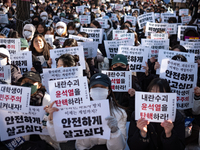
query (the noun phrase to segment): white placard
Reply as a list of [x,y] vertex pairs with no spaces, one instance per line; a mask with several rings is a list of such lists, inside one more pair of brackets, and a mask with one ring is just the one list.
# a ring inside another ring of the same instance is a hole
[[103,39],[103,34],[104,30],[102,29],[96,28],[98,29],[94,28],[82,28],[82,26],[80,30],[81,32],[85,32],[90,36],[88,37],[94,40],[92,41],[99,42],[97,43],[101,44]]
[[166,34],[166,30],[167,24],[165,23],[153,23],[147,22],[146,26],[145,35],[146,36],[152,35],[149,33],[156,33],[165,32]]
[[141,66],[146,66],[145,62],[147,62],[148,58],[148,49],[142,47],[132,46],[119,46],[118,54],[122,54],[126,56],[129,64],[129,67],[130,71],[135,72],[145,72],[145,69]]
[[87,38],[83,37],[70,34],[69,33],[69,38],[72,38],[76,40],[83,40],[84,42],[88,41],[92,42],[94,40],[90,38]]
[[141,39],[142,46],[145,46],[143,47],[149,48],[149,58],[154,57],[157,59],[159,50],[163,49],[168,50],[169,48],[169,39],[162,40],[154,39]]
[[78,77],[80,78],[75,78],[65,79],[59,80],[49,81],[49,91],[51,98],[52,102],[55,101],[55,105],[54,106],[61,108],[67,107],[69,106],[86,105],[90,104],[90,99],[88,87],[87,77]]
[[76,6],[76,12],[79,13],[79,11],[82,15],[84,12],[84,10],[85,6]]
[[184,39],[184,31],[188,28],[195,28],[193,29],[197,30],[197,27],[195,26],[185,26],[179,25],[178,27],[178,31],[177,40],[179,41],[183,41]]
[[186,0],[175,0],[172,2],[182,3],[186,3]]
[[78,67],[65,67],[55,68],[47,69],[43,69],[43,77],[44,77],[43,81],[45,86],[47,90],[48,91],[49,91],[48,86],[49,88],[48,81],[57,80],[65,79],[70,78],[82,77],[83,75],[83,71],[81,66],[76,66]]
[[177,94],[175,93],[161,93],[143,92],[137,92],[136,90],[135,95],[135,120],[139,120],[140,118],[144,118],[144,119],[149,121],[150,122],[155,122],[160,123],[165,121],[163,120],[170,120],[173,122],[175,121],[176,113],[176,100]]
[[174,13],[161,13],[162,24],[163,23],[168,23],[169,18],[172,17],[176,17],[176,14]]
[[111,89],[115,92],[128,92],[128,90],[132,88],[132,72],[130,71],[102,71],[103,74],[105,74],[110,78],[111,82]]
[[75,140],[78,139],[97,138],[106,139],[110,139],[110,129],[107,125],[107,121],[104,119],[109,116],[110,116],[109,104],[108,100],[101,100],[99,101],[92,101],[91,100],[90,105],[80,106],[76,106],[64,108],[63,109],[61,108],[58,112],[54,112],[53,115],[54,128],[56,136],[57,141]]
[[192,17],[190,16],[183,16],[185,17],[181,17],[181,21],[184,25],[185,24],[187,23],[187,24],[191,21]]
[[153,22],[154,24],[155,20],[154,16],[155,18],[154,13],[154,12],[150,12],[152,13],[148,13],[141,15],[140,14],[137,18],[137,22],[138,22],[139,29],[143,29],[144,26],[146,26],[146,22]]
[[16,52],[16,54],[14,54],[10,55],[11,63],[12,64],[13,64],[19,67],[21,71],[22,75],[23,74],[26,72],[31,71],[32,65],[32,51],[19,51],[21,52]]
[[5,27],[1,30],[0,34],[1,33],[3,34],[7,37],[8,37],[10,30],[9,28]]
[[77,55],[79,56],[79,65],[82,66],[83,69],[85,69],[85,62],[84,55],[83,46],[77,46],[79,47],[74,47],[62,48],[50,50],[50,58],[52,58],[52,68],[56,68],[57,67],[56,60],[58,58],[62,55],[68,53],[66,54]]
[[112,34],[113,32],[113,38],[114,40],[118,40],[118,34],[127,33],[129,31],[127,30],[113,30]]
[[121,4],[115,4],[115,10],[122,11],[123,9],[123,5]]
[[16,86],[10,85],[0,84],[0,101],[1,99],[0,105],[0,109],[15,111],[24,112],[28,112],[29,108],[29,106],[30,100],[31,88],[27,87]]
[[106,29],[108,28],[108,19],[97,18],[94,20],[97,20],[101,26],[101,28]]
[[84,54],[85,58],[93,58],[97,56],[98,42],[92,42],[88,41],[90,42],[86,41],[88,42],[78,42],[78,46],[83,46]]
[[0,69],[0,80],[2,80],[8,83],[9,84],[11,84],[11,66],[9,65],[4,65],[6,66],[1,66]]
[[15,54],[16,52],[20,52],[21,50],[21,42],[19,38],[18,39],[12,38],[0,38],[0,45],[6,45],[6,49],[8,50],[10,54]]
[[91,22],[91,16],[89,15],[79,15],[79,19],[81,24],[90,24]]
[[[158,61],[160,65],[162,63],[160,62],[164,59],[169,58],[171,59],[173,56],[178,55],[182,55],[186,57],[188,63],[189,62],[193,62],[194,64],[195,60],[195,54],[188,53],[175,51],[167,50],[160,50],[158,54],[158,59],[157,63]],[[157,69],[156,72],[156,74],[159,74],[160,73],[160,69]]]
[[188,16],[189,12],[189,9],[179,9],[179,16],[185,15],[183,16]]
[[14,112],[12,111],[0,110],[1,119],[0,120],[1,131],[0,133],[1,139],[2,141],[18,137],[27,135],[36,134],[44,135],[48,135],[48,132],[46,128],[42,128],[42,125],[44,124],[41,123],[45,114],[44,106],[30,106],[29,110],[28,108],[28,113]]
[[180,41],[180,45],[181,45],[189,52],[187,53],[191,53],[195,54],[195,60],[199,59],[200,57],[200,42],[192,42],[184,41]]
[[196,87],[197,77],[197,72],[198,68],[197,63],[182,62],[168,59],[163,59],[161,63],[160,72],[160,78],[162,78],[167,80],[170,86],[173,93],[177,93],[177,109],[187,109],[192,108],[194,103],[193,102],[194,88]]
[[164,39],[168,39],[168,34],[166,33],[151,33],[151,39],[159,39],[163,40]]
[[133,16],[126,16],[128,15],[124,16],[124,22],[129,21],[131,22],[133,26],[136,26],[137,18]]
[[128,46],[132,46],[133,44],[133,43],[132,39],[128,39],[126,40],[104,40],[105,50],[106,50],[107,58],[112,59],[113,59],[113,58],[117,53],[118,55],[118,47],[121,45]]
[[8,17],[8,15],[6,14],[0,14],[0,24],[9,24]]
[[45,38],[46,42],[50,44],[50,46],[53,46],[54,39],[54,35],[49,35],[45,34]]
[[73,22],[73,20],[70,20],[62,17],[61,20],[63,22],[66,24],[71,23],[69,22]]
[[169,23],[171,24],[167,24],[166,31],[166,33],[169,33],[170,35],[177,34],[177,24],[175,24]]
[[58,39],[61,46],[63,46],[64,43],[66,39],[69,39],[67,38],[56,36],[55,39]]

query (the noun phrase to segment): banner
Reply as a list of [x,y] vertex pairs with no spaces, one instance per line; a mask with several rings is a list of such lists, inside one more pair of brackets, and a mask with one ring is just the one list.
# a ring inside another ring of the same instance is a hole
[[113,59],[113,58],[117,53],[118,55],[118,48],[120,45],[129,46],[127,45],[131,46],[133,45],[133,41],[132,39],[128,39],[126,40],[104,40],[104,43],[107,56],[108,59]]
[[10,55],[11,63],[12,64],[18,66],[20,69],[22,74],[24,74],[26,72],[31,71],[32,66],[33,68],[32,63],[32,51],[19,51],[21,52],[16,52],[16,54],[14,54]]
[[145,69],[141,66],[146,66],[145,62],[147,62],[148,58],[148,49],[142,47],[132,46],[119,46],[118,54],[122,54],[126,56],[129,64],[129,67],[130,71],[135,72],[145,72]]
[[197,72],[198,68],[197,63],[182,62],[173,60],[165,59],[163,59],[161,63],[160,70],[160,78],[162,78],[167,80],[170,86],[173,93],[177,93],[177,109],[187,109],[192,108],[194,103],[193,102],[194,88],[196,87],[197,79]]
[[58,67],[57,66],[56,60],[62,55],[68,53],[66,54],[77,55],[79,56],[79,64],[77,65],[82,66],[83,70],[85,69],[85,61],[84,57],[83,46],[78,46],[76,47],[61,48],[50,50],[50,58],[52,58],[52,66],[50,67],[54,68]]
[[143,92],[137,92],[136,90],[135,95],[135,120],[139,120],[140,118],[144,118],[144,119],[149,121],[150,122],[155,122],[160,123],[165,121],[163,120],[170,120],[173,122],[175,121],[176,113],[176,100],[177,94],[175,93],[161,93]]
[[102,71],[102,73],[107,75],[110,78],[111,82],[111,87],[112,91],[117,92],[128,92],[128,90],[132,88],[132,72],[130,71]]
[[106,139],[110,139],[110,129],[107,125],[107,121],[104,119],[109,116],[110,116],[109,105],[109,104],[108,100],[101,100],[99,101],[91,101],[89,105],[81,106],[76,106],[64,108],[59,109],[59,111],[53,113],[54,131],[55,129],[56,139],[58,141],[75,140],[78,139],[97,138]]
[[30,106],[29,110],[28,108],[28,113],[15,112],[11,111],[1,110],[0,108],[0,114],[2,119],[0,119],[1,132],[0,133],[1,139],[2,141],[18,137],[28,135],[35,134],[44,135],[48,135],[48,132],[46,128],[42,128],[42,125],[44,124],[41,123],[45,114],[44,106]]

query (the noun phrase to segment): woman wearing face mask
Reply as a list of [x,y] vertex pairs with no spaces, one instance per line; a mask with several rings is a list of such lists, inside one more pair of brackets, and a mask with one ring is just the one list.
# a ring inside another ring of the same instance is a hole
[[40,15],[41,20],[42,18],[42,22],[46,23],[48,20],[48,16],[47,12],[42,12]]
[[[130,150],[157,150],[155,149],[162,150],[184,150],[185,146],[185,123],[184,118],[178,110],[177,109],[176,114],[175,121],[173,122],[169,120],[166,120],[160,124],[161,123],[156,123],[150,122],[142,118],[137,121],[135,119],[135,111],[132,115],[132,116],[129,128],[128,137],[128,143]],[[166,79],[155,78],[157,79],[152,80],[147,89],[148,92],[161,93],[170,93],[171,91],[170,87]]]
[[[107,123],[110,129],[111,129],[110,138],[109,140],[102,139],[98,138],[92,138],[76,140],[76,149],[79,150],[86,150],[84,149],[93,150],[100,150],[98,149],[105,150],[121,150],[125,148],[126,144],[126,117],[127,117],[126,113],[117,103],[113,95],[113,93],[111,87],[111,82],[108,76],[104,74],[100,73],[98,73],[91,77],[90,84],[90,95],[92,100],[102,100],[107,99],[109,100],[110,110],[111,116],[106,117]],[[54,107],[52,108],[53,103],[52,103],[50,108],[49,109],[50,113],[48,118],[47,125],[50,136],[56,140],[55,137],[55,133],[53,128],[54,128],[52,123],[53,117],[53,112],[58,111],[58,109]]]
[[76,30],[77,31],[79,32],[80,30],[81,25],[79,19],[77,18],[73,20],[75,21],[74,22]]
[[75,35],[79,32],[76,31],[75,23],[73,22],[69,22],[67,25],[68,34],[72,34]]
[[56,32],[55,36],[63,37],[67,37],[67,27],[65,23],[60,21],[60,23],[59,21],[56,25],[56,30],[55,28]]
[[30,43],[34,35],[35,31],[35,27],[31,24],[26,24],[23,29],[23,37]]

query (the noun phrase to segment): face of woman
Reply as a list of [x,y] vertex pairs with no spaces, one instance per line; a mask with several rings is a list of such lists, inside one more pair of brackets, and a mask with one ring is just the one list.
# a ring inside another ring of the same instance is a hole
[[39,25],[37,29],[38,33],[40,33],[40,34],[44,32],[44,27],[41,25]]
[[44,47],[44,43],[42,39],[43,38],[37,37],[36,37],[33,42],[33,45],[37,52],[40,53],[42,52]]
[[63,66],[63,62],[60,58],[57,63],[57,68],[62,67]]
[[92,22],[90,25],[91,28],[97,28]]
[[153,86],[151,90],[150,91],[150,92],[155,93],[160,93],[160,90],[158,86]]
[[107,99],[108,96],[110,92],[109,91],[108,87],[105,86],[100,84],[95,84],[95,85],[91,87],[90,91],[90,95],[93,100],[103,100]]
[[176,48],[172,51],[176,51],[180,52],[180,49]]

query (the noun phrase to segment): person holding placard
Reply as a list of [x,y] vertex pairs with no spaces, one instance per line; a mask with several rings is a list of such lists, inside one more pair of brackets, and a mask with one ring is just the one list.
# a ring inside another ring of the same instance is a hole
[[[135,111],[132,115],[132,116],[129,128],[128,137],[128,143],[130,150],[157,150],[155,149],[162,150],[184,150],[185,146],[185,141],[184,143],[185,135],[185,127],[184,118],[178,110],[177,109],[176,114],[175,121],[173,122],[169,120],[164,120],[166,121],[160,123],[156,123],[150,122],[142,118],[137,121],[135,119]],[[170,87],[167,81],[167,80],[156,78],[151,82],[147,89],[148,89],[149,92],[158,93],[170,93],[171,91]]]
[[[99,73],[92,76],[90,82],[90,91],[91,99],[95,101],[96,100],[103,100],[107,99],[109,100],[111,116],[106,117],[107,123],[110,129],[111,129],[110,138],[109,140],[102,139],[96,138],[92,138],[82,139],[76,140],[76,149],[79,150],[86,150],[84,149],[97,150],[99,149],[104,150],[121,150],[125,148],[126,142],[126,120],[127,116],[126,113],[122,107],[118,105],[114,97],[111,87],[111,82],[108,76],[104,74],[100,73]],[[48,117],[47,127],[51,137],[55,140],[55,133],[53,127],[53,121],[52,123],[53,117],[53,112],[58,111],[58,108],[54,107],[52,107],[55,102],[53,102],[50,106],[48,111],[50,112],[49,116]]]
[[[141,89],[139,81],[133,74],[132,77],[132,88],[127,91],[129,92],[113,92],[114,95],[118,103],[122,106],[128,108],[127,113],[128,117],[127,120],[130,121],[131,115],[132,113],[135,109],[135,91],[141,91]],[[129,65],[126,56],[125,56],[121,54],[117,54],[112,60],[111,68],[109,68],[113,71],[129,71]]]

